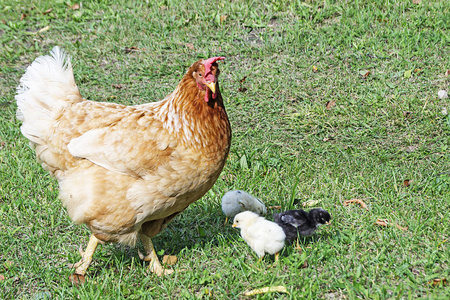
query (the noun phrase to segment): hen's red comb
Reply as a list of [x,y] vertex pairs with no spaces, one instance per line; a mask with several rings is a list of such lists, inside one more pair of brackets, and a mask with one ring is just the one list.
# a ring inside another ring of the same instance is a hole
[[211,67],[213,63],[219,60],[223,60],[226,58],[224,57],[213,57],[208,59],[204,61],[205,71],[205,78],[211,71]]

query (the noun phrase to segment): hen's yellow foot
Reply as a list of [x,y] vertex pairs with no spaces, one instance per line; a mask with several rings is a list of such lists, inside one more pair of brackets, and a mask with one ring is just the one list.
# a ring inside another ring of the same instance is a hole
[[88,245],[83,253],[82,249],[80,249],[80,254],[82,254],[82,256],[81,260],[77,263],[72,266],[76,269],[74,275],[80,275],[84,276],[86,273],[86,271],[92,261],[92,257],[98,244],[99,240],[93,235],[91,235]]
[[143,234],[140,234],[140,238],[143,244],[144,248],[146,252],[146,255],[144,255],[139,252],[138,252],[141,259],[145,261],[149,261],[149,265],[148,270],[153,273],[154,273],[158,276],[168,275],[174,272],[172,271],[174,270],[164,269],[159,260],[154,249],[153,243],[152,242],[150,238]]

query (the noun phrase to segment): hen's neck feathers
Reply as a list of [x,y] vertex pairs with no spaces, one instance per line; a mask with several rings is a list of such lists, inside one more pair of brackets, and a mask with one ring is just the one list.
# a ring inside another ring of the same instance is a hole
[[210,94],[208,103],[204,100],[205,96],[205,91],[199,89],[194,78],[192,76],[192,72],[188,71],[178,85],[174,92],[167,96],[163,101],[159,102],[157,115],[163,123],[164,127],[172,133],[177,135],[178,140],[189,147],[198,148],[212,148],[208,151],[217,151],[217,149],[229,147],[231,132],[229,121],[225,109],[218,82],[216,88],[217,92],[214,100]]

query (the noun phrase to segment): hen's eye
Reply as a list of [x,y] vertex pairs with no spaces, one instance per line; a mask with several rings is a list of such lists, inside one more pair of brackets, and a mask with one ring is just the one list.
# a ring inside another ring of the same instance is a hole
[[202,77],[202,73],[198,73],[199,77]]

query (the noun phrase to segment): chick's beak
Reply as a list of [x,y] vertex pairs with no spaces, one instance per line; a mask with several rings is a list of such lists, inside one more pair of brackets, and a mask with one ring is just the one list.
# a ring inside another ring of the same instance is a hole
[[232,227],[234,228],[238,225],[235,224],[233,224]]
[[207,87],[211,90],[214,95],[215,93],[215,82],[207,82],[205,83]]
[[328,225],[331,225],[331,222],[329,221],[324,224]]

